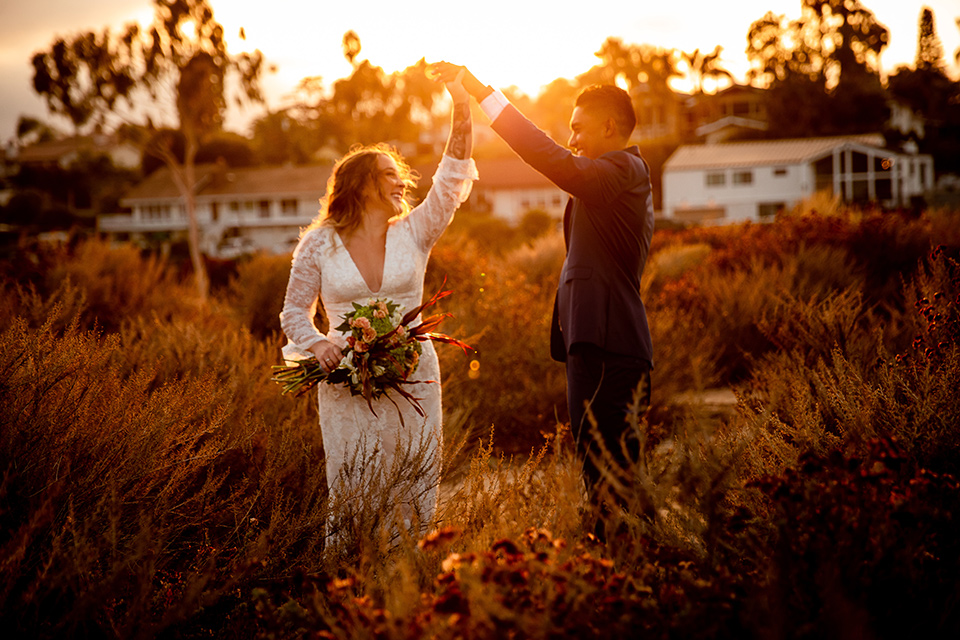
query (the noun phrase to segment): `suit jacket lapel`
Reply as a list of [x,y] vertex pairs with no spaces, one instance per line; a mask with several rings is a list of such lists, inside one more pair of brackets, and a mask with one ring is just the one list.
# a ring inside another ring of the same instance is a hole
[[569,197],[565,207],[563,223],[564,239],[566,248],[569,249],[569,245],[570,231],[572,227],[573,217],[573,197]]

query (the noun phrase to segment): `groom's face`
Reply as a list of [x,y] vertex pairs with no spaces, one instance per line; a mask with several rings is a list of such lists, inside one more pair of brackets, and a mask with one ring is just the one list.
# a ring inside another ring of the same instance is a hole
[[578,105],[573,111],[569,125],[571,132],[567,145],[578,155],[590,158],[598,158],[609,150],[609,122],[595,109],[588,109]]

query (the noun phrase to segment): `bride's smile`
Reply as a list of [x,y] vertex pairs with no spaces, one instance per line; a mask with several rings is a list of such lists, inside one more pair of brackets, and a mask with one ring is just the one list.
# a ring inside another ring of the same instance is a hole
[[382,199],[394,209],[394,215],[402,214],[404,198],[406,191],[406,185],[394,159],[387,155],[380,155],[378,159],[379,174],[377,188]]

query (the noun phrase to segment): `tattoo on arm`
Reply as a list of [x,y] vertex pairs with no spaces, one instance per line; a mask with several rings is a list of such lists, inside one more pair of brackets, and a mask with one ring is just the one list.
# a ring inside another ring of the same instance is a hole
[[472,152],[472,117],[469,103],[461,103],[453,105],[452,116],[452,121],[450,135],[446,147],[446,154],[458,159],[468,159]]

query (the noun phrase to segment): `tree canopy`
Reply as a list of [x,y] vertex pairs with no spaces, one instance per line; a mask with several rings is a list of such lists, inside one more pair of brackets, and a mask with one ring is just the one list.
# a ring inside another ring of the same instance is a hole
[[[86,31],[68,38],[56,38],[48,51],[38,53],[32,58],[34,90],[45,99],[51,111],[69,118],[77,130],[90,123],[102,125],[112,118],[125,124],[120,130],[130,139],[140,143],[146,153],[161,159],[170,169],[184,199],[189,225],[189,244],[198,290],[205,298],[208,286],[200,249],[194,198],[194,161],[202,140],[220,130],[226,103],[226,76],[236,76],[239,91],[236,100],[262,101],[259,84],[264,58],[259,51],[229,55],[222,26],[216,21],[207,0],[154,0],[155,13],[153,22],[145,31],[132,22],[119,33]],[[173,146],[178,137],[165,132],[157,120],[183,136],[184,149],[181,161]]]
[[747,54],[751,64],[751,80],[770,89],[769,110],[772,130],[783,136],[865,132],[881,130],[889,114],[880,77],[879,58],[889,39],[889,32],[859,0],[801,0],[801,16],[794,20],[769,12],[751,25],[747,35]]

